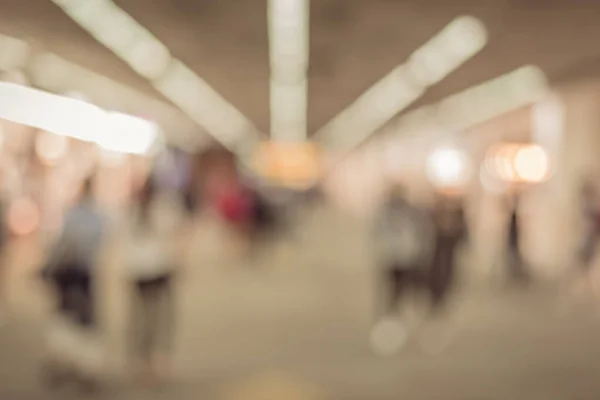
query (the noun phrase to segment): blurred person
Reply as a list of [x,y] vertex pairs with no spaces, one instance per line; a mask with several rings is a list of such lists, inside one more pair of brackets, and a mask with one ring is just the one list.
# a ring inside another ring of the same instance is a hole
[[523,257],[520,245],[521,239],[520,215],[519,214],[520,198],[518,194],[514,194],[509,200],[509,216],[507,238],[507,257],[508,277],[510,282],[522,284],[527,283],[531,280],[531,276],[528,270],[527,266]]
[[459,247],[467,237],[467,229],[463,206],[461,200],[457,195],[449,194],[440,194],[437,200],[434,211],[435,235],[435,251],[430,273],[430,285],[433,310],[436,311],[442,307],[455,280],[456,268],[456,252]]
[[579,249],[579,265],[584,275],[589,278],[589,274],[592,269],[598,243],[600,236],[600,211],[598,207],[596,189],[590,184],[585,184],[582,189],[581,196],[581,207],[580,205],[581,219],[580,244]]
[[572,301],[572,297],[573,292],[581,294],[588,293],[595,294],[595,286],[593,276],[594,261],[596,260],[598,242],[600,238],[600,210],[598,206],[598,199],[596,189],[591,183],[587,182],[583,186],[580,193],[580,220],[579,243],[577,247],[576,262],[576,268],[571,268],[567,269],[567,279],[566,283],[567,287],[561,294],[559,307],[563,312],[568,306],[568,302]]
[[98,382],[102,356],[98,341],[99,328],[96,313],[95,279],[96,273],[95,268],[105,229],[104,216],[97,210],[93,197],[93,183],[91,178],[84,181],[76,203],[67,210],[60,235],[52,249],[43,271],[44,275],[55,288],[58,299],[58,311],[53,320],[49,337],[49,353],[44,366],[44,377],[49,379],[49,383],[54,384],[73,379],[87,386],[95,386]]
[[133,294],[131,313],[132,354],[136,373],[149,384],[166,378],[173,339],[174,321],[174,296],[173,292],[174,280],[182,260],[178,257],[183,249],[181,246],[186,229],[181,224],[183,211],[178,209],[178,200],[170,197],[168,192],[161,192],[152,178],[148,178],[138,194],[136,207],[133,211],[126,269],[129,276]]
[[440,353],[448,343],[451,335],[450,326],[442,326],[446,321],[446,313],[441,313],[447,310],[448,299],[452,290],[456,286],[457,252],[468,236],[461,193],[446,191],[437,195],[432,213],[434,228],[435,246],[433,252],[434,253],[428,276],[429,291],[430,295],[432,318],[420,333],[419,341],[424,351],[431,353]]
[[286,193],[285,188],[280,191],[283,195],[283,201],[277,202],[271,197],[256,189],[247,186],[248,193],[251,197],[252,210],[251,214],[252,232],[253,236],[251,239],[252,249],[254,253],[266,240],[285,237],[293,239],[297,238],[293,219],[294,213],[294,193]]
[[400,298],[412,290],[423,291],[427,286],[427,273],[432,260],[434,245],[434,230],[431,218],[427,211],[407,201],[404,188],[396,186],[392,190],[386,202],[382,207],[376,218],[375,229],[375,239],[379,250],[381,273],[380,277],[383,288],[384,301],[382,315],[371,332],[371,339],[376,351],[386,354],[394,353],[401,348],[408,334],[404,322],[397,316]]
[[254,202],[256,198],[255,194],[244,185],[236,178],[229,178],[218,180],[209,187],[209,195],[212,204],[222,219],[231,230],[234,236],[234,243],[241,257],[245,258],[250,255],[252,250],[256,233],[255,206]]

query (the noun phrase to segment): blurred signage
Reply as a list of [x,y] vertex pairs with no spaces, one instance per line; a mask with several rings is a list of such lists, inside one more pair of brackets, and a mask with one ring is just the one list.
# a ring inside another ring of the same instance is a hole
[[299,188],[310,186],[319,175],[321,171],[321,162],[320,151],[316,144],[308,142],[264,142],[259,147],[254,157],[253,164],[255,169],[259,175],[277,184],[290,187]]

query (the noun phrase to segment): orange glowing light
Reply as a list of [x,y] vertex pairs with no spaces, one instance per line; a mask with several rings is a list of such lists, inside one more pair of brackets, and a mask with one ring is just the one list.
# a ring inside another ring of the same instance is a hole
[[266,178],[288,186],[300,187],[311,182],[318,177],[321,169],[319,153],[317,146],[312,143],[286,143],[268,142],[261,145],[254,159],[254,165],[259,174]]

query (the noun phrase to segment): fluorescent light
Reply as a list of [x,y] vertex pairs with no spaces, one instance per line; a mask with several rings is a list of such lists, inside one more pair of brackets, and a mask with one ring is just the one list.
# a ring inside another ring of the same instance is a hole
[[364,140],[423,94],[427,87],[438,82],[460,66],[483,48],[487,41],[485,26],[476,18],[464,16],[454,20],[435,36],[414,52],[405,64],[398,66],[317,132],[316,137],[322,142],[332,147],[351,148]]
[[424,88],[413,84],[406,76],[406,70],[402,67],[398,67],[357,99],[353,104],[336,117],[317,133],[321,141],[330,147],[349,148],[358,144],[396,114],[400,110],[406,107],[423,94]]
[[448,131],[459,132],[503,114],[540,100],[546,96],[549,91],[546,76],[537,66],[528,65],[448,97],[437,103],[421,107],[404,115],[387,128],[389,133],[395,136],[403,136],[413,134],[422,134],[425,128],[431,126]]
[[307,136],[307,107],[308,95],[307,74],[309,51],[309,0],[268,0],[269,41],[271,78],[270,88],[271,136],[277,140],[288,140],[297,141],[305,140]]
[[149,32],[138,24],[135,20],[111,1],[103,0],[91,0],[86,2],[69,4],[63,6],[65,12],[77,22],[83,26],[101,43],[111,50],[127,63],[139,74],[148,79],[156,79],[165,71],[171,59],[168,49]]
[[481,22],[473,17],[465,16],[456,19],[433,38],[411,55],[408,64],[412,77],[423,86],[430,86],[440,81],[459,66],[482,49],[488,39],[485,28]]
[[235,150],[245,135],[257,136],[258,134],[254,126],[236,109],[221,98],[219,94],[182,63],[174,62],[162,78],[154,83],[155,87],[194,120],[207,128],[209,132],[214,133],[216,138],[228,148]]
[[438,113],[439,122],[445,127],[455,130],[461,130],[495,117],[538,100],[546,94],[548,89],[546,77],[538,67],[532,66],[525,66],[445,99],[439,104]]
[[0,83],[0,118],[60,135],[98,144],[102,148],[123,153],[146,154],[150,151],[158,134],[158,127],[154,124],[128,115],[117,113],[109,113],[92,104],[80,100],[57,95],[19,85],[7,83]]
[[99,108],[89,103],[56,95],[20,85],[5,83],[0,83],[0,117],[10,121],[86,141],[92,141],[97,133],[93,132],[104,124],[104,112]]
[[125,58],[133,69],[139,74],[149,79],[153,80],[158,78],[165,72],[171,61],[171,57],[167,48],[159,42],[148,38],[145,40],[140,40],[134,44],[132,48],[124,58]]
[[46,90],[57,93],[69,93],[66,97],[71,97],[73,92],[84,93],[82,100],[86,97],[92,98],[93,102],[103,108],[121,111],[136,115],[148,115],[158,122],[167,134],[170,143],[186,150],[193,150],[204,144],[204,140],[209,135],[202,135],[196,123],[190,119],[179,110],[169,104],[153,99],[122,84],[83,68],[51,53],[41,53],[32,58],[27,68],[35,85]]
[[294,84],[287,85],[271,81],[270,109],[271,111],[271,129],[273,140],[279,140],[302,141],[306,139],[307,123],[307,80]]
[[[190,119],[204,127],[219,141],[227,147],[235,151],[245,142],[244,146],[251,142],[259,142],[260,135],[252,123],[205,82],[180,61],[172,58],[167,47],[111,0],[52,0],[60,7],[77,23],[124,61],[128,63],[137,74],[151,81],[152,85],[186,114]],[[244,135],[253,135],[252,140],[244,141]]]
[[157,125],[143,119],[120,113],[111,112],[106,114],[105,128],[98,136],[95,141],[102,149],[115,152],[143,155],[150,152],[157,138],[159,130]]

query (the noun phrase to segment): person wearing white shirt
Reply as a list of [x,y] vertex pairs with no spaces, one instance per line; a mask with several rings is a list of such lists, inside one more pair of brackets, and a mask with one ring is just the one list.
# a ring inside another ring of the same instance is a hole
[[126,264],[126,272],[133,288],[134,296],[131,319],[132,326],[134,359],[141,368],[145,378],[155,379],[159,377],[158,369],[170,351],[172,339],[174,306],[172,289],[175,272],[178,265],[177,252],[179,236],[177,232],[181,221],[180,214],[176,208],[177,203],[166,193],[159,193],[152,179],[149,179],[139,193],[138,204],[133,213],[130,226]]

